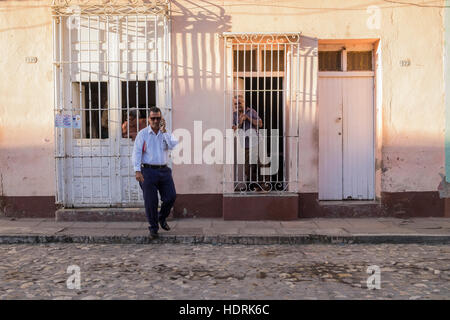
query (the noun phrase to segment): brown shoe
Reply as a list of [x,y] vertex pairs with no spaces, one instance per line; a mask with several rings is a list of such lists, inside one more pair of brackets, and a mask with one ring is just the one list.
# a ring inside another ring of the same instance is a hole
[[165,231],[169,231],[170,229],[170,228],[166,221],[160,221],[160,224],[161,228],[165,230]]
[[150,232],[150,237],[152,240],[160,238],[159,237],[159,236],[157,232]]

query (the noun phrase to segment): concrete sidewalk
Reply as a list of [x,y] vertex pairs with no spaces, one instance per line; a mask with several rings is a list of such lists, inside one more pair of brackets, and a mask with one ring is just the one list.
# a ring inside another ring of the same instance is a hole
[[119,244],[134,243],[188,243],[195,244],[199,243],[216,244],[270,244],[351,243],[403,243],[450,244],[450,218],[414,218],[408,219],[386,218],[313,219],[306,219],[282,222],[278,221],[225,221],[221,219],[179,219],[168,221],[171,228],[169,232],[159,229],[160,238],[154,241],[148,238],[147,222],[60,222],[50,219],[18,219],[1,217],[0,222],[0,244],[25,243],[115,243]]

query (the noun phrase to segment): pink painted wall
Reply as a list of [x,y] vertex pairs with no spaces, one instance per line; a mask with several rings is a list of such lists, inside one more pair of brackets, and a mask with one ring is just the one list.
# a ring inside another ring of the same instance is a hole
[[[0,182],[0,195],[9,196],[47,196],[55,194],[55,185],[53,115],[52,35],[50,10],[44,1],[1,1],[0,6],[0,45],[2,53],[0,59]],[[27,64],[25,58],[29,56],[37,57],[37,64]]]

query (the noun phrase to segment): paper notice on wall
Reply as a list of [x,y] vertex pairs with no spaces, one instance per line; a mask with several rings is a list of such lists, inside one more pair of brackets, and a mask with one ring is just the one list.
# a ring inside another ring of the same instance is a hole
[[71,128],[72,124],[72,119],[70,115],[63,115],[63,127],[66,128]]
[[72,127],[76,129],[81,129],[81,117],[80,115],[76,115],[72,117]]
[[55,127],[58,128],[77,128],[77,129],[81,128],[81,119],[79,115],[73,116],[66,114],[56,114],[55,117]]
[[55,127],[58,128],[63,128],[63,115],[61,114],[56,114],[55,117]]

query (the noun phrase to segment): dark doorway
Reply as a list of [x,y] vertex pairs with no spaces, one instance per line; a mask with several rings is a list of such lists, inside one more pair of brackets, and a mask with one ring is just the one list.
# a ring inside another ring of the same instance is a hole
[[108,103],[107,99],[108,95],[107,86],[107,82],[82,82],[82,89],[84,93],[84,105],[85,107],[83,111],[85,122],[85,132],[83,132],[83,137],[90,139],[104,139],[108,138]]
[[[283,138],[284,132],[283,119],[284,115],[283,104],[283,77],[248,77],[243,79],[245,80],[245,100],[246,106],[251,107],[258,112],[259,117],[263,120],[263,129],[267,129],[267,137],[278,136],[278,155],[278,173],[267,177],[272,186],[271,191],[280,191],[285,190],[284,171],[284,147]],[[270,139],[267,139],[266,144],[269,157],[272,154]],[[278,134],[275,132],[278,128]]]
[[121,101],[122,119],[122,123],[128,120],[130,110],[133,111],[139,119],[146,119],[148,116],[148,109],[156,105],[156,81],[122,81],[121,84]]

